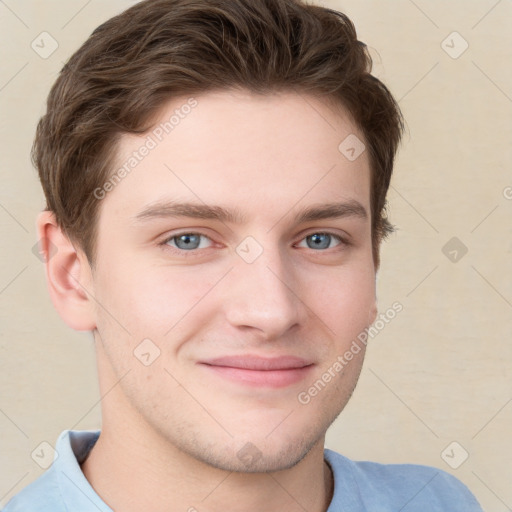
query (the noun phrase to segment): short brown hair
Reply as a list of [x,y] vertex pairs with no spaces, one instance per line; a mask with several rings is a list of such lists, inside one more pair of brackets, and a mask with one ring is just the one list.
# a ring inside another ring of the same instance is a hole
[[398,105],[385,85],[370,74],[372,62],[365,45],[357,40],[355,27],[346,15],[326,8],[307,4],[299,0],[144,0],[99,26],[64,66],[49,95],[46,114],[39,121],[31,157],[38,171],[47,202],[46,209],[55,213],[58,224],[72,241],[84,251],[90,263],[94,265],[96,231],[100,202],[92,192],[104,183],[112,172],[118,138],[124,133],[145,133],[158,110],[172,98],[228,88],[240,88],[263,94],[281,90],[312,94],[332,100],[346,108],[364,135],[371,166],[371,205],[373,257],[378,268],[380,242],[392,228],[385,215],[386,198],[396,153],[403,130],[403,119]]

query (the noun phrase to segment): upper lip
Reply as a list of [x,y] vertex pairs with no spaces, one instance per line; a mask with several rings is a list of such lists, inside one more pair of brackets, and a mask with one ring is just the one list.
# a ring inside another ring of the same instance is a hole
[[312,363],[302,358],[294,356],[288,355],[270,358],[253,355],[236,355],[232,356],[226,356],[205,360],[200,363],[215,366],[228,367],[244,369],[265,371],[274,370],[278,370],[299,369],[311,365]]

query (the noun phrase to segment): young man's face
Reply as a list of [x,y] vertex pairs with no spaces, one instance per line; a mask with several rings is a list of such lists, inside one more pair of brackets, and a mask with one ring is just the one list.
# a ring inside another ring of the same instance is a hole
[[[255,96],[248,93],[218,92],[197,96],[194,108],[182,108],[168,135],[157,125],[168,120],[187,100],[174,101],[162,111],[154,133],[121,137],[116,170],[145,144],[151,148],[131,172],[102,199],[97,242],[97,256],[91,291],[95,298],[99,371],[105,391],[115,386],[105,399],[104,422],[168,443],[201,461],[223,469],[239,471],[273,471],[290,467],[323,441],[324,432],[346,404],[358,379],[364,352],[362,348],[340,372],[332,367],[375,317],[375,271],[372,256],[370,206],[370,170],[367,150],[352,162],[337,147],[351,133],[364,138],[346,116],[311,97],[291,93],[274,96]],[[327,376],[316,394],[307,390],[330,369],[331,380]],[[300,215],[330,206],[330,214]],[[181,204],[196,205],[187,215]]]

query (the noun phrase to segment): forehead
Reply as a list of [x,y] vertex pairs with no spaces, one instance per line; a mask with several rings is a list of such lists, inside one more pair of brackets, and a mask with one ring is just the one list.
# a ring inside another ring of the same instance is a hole
[[142,135],[122,135],[119,141],[114,176],[121,168],[125,171],[104,200],[104,209],[120,207],[135,214],[148,205],[169,198],[178,201],[190,201],[235,208],[250,220],[256,213],[260,219],[267,218],[274,223],[276,214],[312,204],[356,200],[369,210],[370,171],[367,150],[354,159],[354,151],[360,152],[364,145],[364,137],[343,108],[303,94],[289,93],[258,95],[243,91],[221,91],[199,95],[193,98],[185,97],[173,99],[161,109],[152,128]]

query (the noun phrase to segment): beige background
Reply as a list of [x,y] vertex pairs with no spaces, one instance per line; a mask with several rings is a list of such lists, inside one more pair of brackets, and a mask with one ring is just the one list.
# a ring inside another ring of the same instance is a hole
[[[501,512],[512,508],[512,342],[512,153],[512,95],[511,38],[512,4],[509,0],[450,1],[432,0],[333,0],[317,2],[346,12],[354,21],[360,38],[370,46],[375,59],[375,74],[386,82],[399,101],[409,128],[398,160],[390,197],[390,217],[400,230],[385,244],[378,286],[382,312],[397,300],[405,309],[370,342],[365,369],[352,401],[328,433],[327,446],[355,459],[426,464],[446,469],[467,484],[487,511]],[[97,25],[135,2],[131,1],[1,0],[0,5],[0,42],[3,50],[0,83],[1,132],[0,170],[2,179],[0,198],[0,505],[43,472],[30,456],[43,440],[53,445],[61,430],[100,428],[100,401],[90,335],[74,333],[61,322],[48,299],[41,263],[32,252],[35,239],[34,218],[43,205],[42,193],[28,157],[34,131],[50,87],[63,63]],[[60,47],[44,60],[30,46],[42,31],[50,33]],[[467,450],[470,458],[453,470],[440,455],[455,440],[458,444],[448,450],[446,459],[455,467]],[[459,246],[441,250],[452,237],[457,237]],[[457,58],[452,58],[464,48],[464,40],[470,46]],[[461,259],[461,242],[469,250]]]

